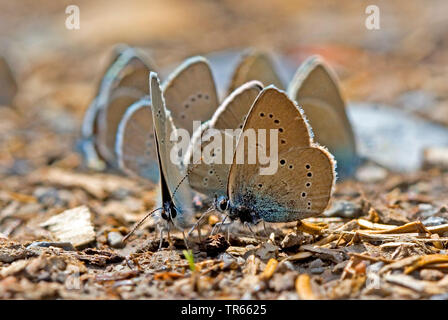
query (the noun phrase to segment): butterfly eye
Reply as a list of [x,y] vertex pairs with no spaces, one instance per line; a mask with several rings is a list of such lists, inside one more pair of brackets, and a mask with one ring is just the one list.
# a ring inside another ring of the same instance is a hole
[[226,211],[228,208],[228,201],[226,199],[222,199],[219,203],[219,209],[222,211]]
[[168,216],[167,216],[165,211],[164,210],[161,214],[162,218],[166,220],[168,220]]
[[171,218],[175,218],[177,215],[177,211],[173,206],[170,210],[170,214]]

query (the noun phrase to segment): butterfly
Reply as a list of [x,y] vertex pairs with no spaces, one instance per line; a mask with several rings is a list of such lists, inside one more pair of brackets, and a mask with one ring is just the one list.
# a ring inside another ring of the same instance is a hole
[[338,162],[338,166],[337,171],[340,178],[344,178],[353,175],[359,163],[359,158],[357,154],[355,139],[352,127],[347,116],[345,104],[340,91],[337,78],[334,73],[320,57],[316,56],[312,56],[303,63],[296,72],[293,79],[290,83],[287,91],[290,98],[296,101],[303,109],[312,128],[315,135],[315,139],[320,144],[328,148]]
[[177,128],[186,129],[191,136],[193,129],[193,121],[205,121],[210,119],[218,106],[218,99],[215,82],[208,62],[204,57],[196,56],[186,60],[170,74],[162,86],[163,94],[164,95],[167,109],[171,111],[174,124]]
[[[287,89],[289,97],[297,102],[303,109],[313,129],[316,141],[328,148],[338,162],[338,174],[341,179],[352,176],[355,172],[360,162],[357,152],[355,139],[352,126],[347,116],[345,104],[340,92],[337,77],[327,64],[319,56],[312,56],[303,63],[296,72]],[[266,85],[274,84],[278,88],[282,88],[279,74],[267,54],[251,50],[242,60],[234,72],[230,89],[245,81],[252,80],[259,80]]]
[[[191,133],[193,129],[193,121],[203,122],[210,119],[219,104],[214,79],[208,62],[205,58],[198,56],[187,59],[170,74],[162,86],[155,72],[150,74],[150,101],[146,102],[151,105],[153,124],[153,133],[145,134],[141,126],[137,126],[137,112],[142,106],[143,102],[130,108],[121,122],[117,138],[117,151],[120,167],[131,174],[145,177],[149,174],[153,177],[153,170],[146,170],[153,167],[155,159],[158,166],[161,203],[160,207],[151,212],[135,226],[134,230],[149,216],[160,210],[159,216],[165,221],[165,227],[161,230],[169,230],[173,225],[176,229],[183,230],[192,225],[195,211],[192,206],[193,202],[193,196],[192,191],[186,181],[187,177],[180,158],[177,164],[173,163],[170,158],[171,152],[175,146],[174,142],[178,129],[184,129]],[[141,169],[136,162],[139,157],[146,160],[145,173]],[[134,134],[140,135],[139,139],[130,140]],[[147,157],[143,157],[144,152]],[[144,127],[149,128],[148,124]]]
[[335,163],[332,156],[325,148],[321,147],[313,142],[311,131],[301,109],[282,91],[273,86],[269,86],[260,92],[250,109],[243,126],[243,133],[249,130],[272,129],[278,130],[278,148],[278,170],[272,175],[260,175],[261,165],[259,157],[254,164],[237,162],[238,154],[243,154],[247,160],[251,152],[259,148],[269,151],[275,147],[266,141],[257,140],[257,148],[246,144],[242,133],[239,137],[227,180],[226,195],[215,198],[215,206],[217,210],[228,215],[231,220],[239,220],[246,224],[256,224],[261,221],[272,222],[286,222],[295,221],[322,213],[328,205],[335,182]]
[[88,167],[90,163],[93,167],[96,161],[101,157],[109,164],[116,165],[115,142],[118,125],[123,115],[129,106],[143,96],[148,95],[147,80],[148,74],[150,70],[154,70],[153,63],[150,58],[138,49],[125,46],[119,46],[114,52],[114,58],[110,66],[106,71],[98,90],[98,94],[87,110],[84,116],[82,130],[83,150],[86,154]]
[[231,81],[228,90],[229,94],[245,83],[252,80],[257,80],[261,82],[265,85],[274,85],[278,88],[283,89],[283,85],[279,75],[278,74],[271,58],[267,53],[251,49],[244,53],[233,73]]
[[[188,59],[172,72],[162,86],[165,100],[169,102],[171,114],[174,125],[177,118],[177,127],[182,129],[191,128],[191,123],[195,120],[202,121],[207,120],[217,107],[217,95],[214,80],[207,60],[201,56]],[[133,176],[139,176],[156,183],[158,179],[156,149],[153,132],[150,97],[135,103],[127,110],[120,123],[116,139],[116,151],[119,167],[125,172]],[[123,98],[129,98],[128,94]]]
[[176,130],[170,111],[167,110],[159,79],[156,73],[151,72],[149,77],[150,95],[152,107],[153,128],[157,159],[160,176],[159,184],[160,190],[159,207],[152,211],[143,218],[124,239],[124,242],[142,222],[148,217],[157,212],[157,217],[162,219],[160,225],[162,225],[160,238],[161,240],[160,245],[161,247],[163,236],[163,231],[167,231],[169,238],[169,231],[173,228],[182,231],[187,246],[184,230],[194,225],[194,210],[192,206],[193,200],[190,187],[184,182],[186,176],[179,158],[172,159],[172,154],[178,154],[172,151],[176,146],[177,137]]
[[[251,81],[238,88],[227,97],[216,111],[212,118],[195,131],[192,137],[191,142],[185,157],[185,163],[188,163],[189,172],[188,177],[190,186],[195,190],[205,195],[211,200],[216,195],[224,195],[226,191],[224,184],[226,181],[230,167],[230,165],[224,161],[220,164],[211,165],[204,162],[194,163],[193,152],[197,150],[203,151],[209,144],[207,133],[210,129],[220,130],[222,137],[221,141],[224,142],[225,134],[225,129],[242,129],[247,113],[263,87],[261,83],[257,81]],[[225,154],[225,144],[223,144],[222,149],[216,148],[215,152],[220,152],[221,156]],[[233,135],[232,140],[232,147],[236,143],[237,137]]]
[[148,95],[129,106],[122,118],[118,127],[116,142],[116,151],[119,168],[129,175],[135,177],[141,177],[154,183],[158,183],[160,178],[154,134],[154,128],[151,107],[151,101]]

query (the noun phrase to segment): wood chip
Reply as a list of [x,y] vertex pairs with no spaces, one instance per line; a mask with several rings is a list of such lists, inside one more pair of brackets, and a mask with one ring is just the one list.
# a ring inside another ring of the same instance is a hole
[[441,286],[437,286],[434,282],[430,281],[418,280],[410,276],[402,274],[389,274],[385,276],[385,280],[392,283],[408,288],[419,293],[424,293],[428,295],[432,295],[439,294],[446,292],[446,288]]
[[265,280],[267,280],[271,278],[275,271],[278,265],[278,261],[275,259],[271,258],[268,262],[265,269],[264,270],[260,276],[260,279]]
[[295,285],[296,291],[300,299],[305,300],[314,300],[318,299],[318,297],[313,291],[311,283],[311,279],[308,274],[300,274],[296,279]]
[[303,252],[299,252],[293,255],[289,256],[283,260],[281,261],[298,261],[306,259],[314,255],[310,252],[306,251],[301,251]]
[[[414,232],[421,233],[432,233],[419,221],[415,221],[396,227],[398,226],[388,226],[384,229],[376,230],[368,230],[364,231],[373,234],[391,234],[410,233]],[[387,226],[386,225],[381,225],[383,228]],[[380,224],[372,224],[377,226]]]
[[70,242],[75,247],[79,247],[87,244],[95,240],[95,235],[94,228],[91,221],[91,212],[85,205],[67,210],[60,214],[52,217],[40,225],[40,226],[48,228],[56,240],[60,242]]
[[406,273],[404,274],[409,274],[416,270],[425,266],[437,263],[444,263],[448,262],[448,255],[436,254],[432,254],[434,255],[427,255],[418,257],[418,259],[414,261],[411,265],[406,267],[404,271]]

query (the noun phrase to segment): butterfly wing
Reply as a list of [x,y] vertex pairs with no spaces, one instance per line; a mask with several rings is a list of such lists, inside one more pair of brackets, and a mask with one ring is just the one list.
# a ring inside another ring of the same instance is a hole
[[193,121],[205,121],[210,119],[218,106],[218,101],[216,88],[212,73],[209,64],[205,58],[201,57],[194,57],[187,60],[174,71],[163,85],[163,91],[167,108],[171,111],[174,123],[177,128],[183,128],[189,131],[190,135],[193,133]]
[[115,140],[119,122],[130,105],[142,97],[149,94],[148,89],[148,75],[150,71],[154,69],[149,58],[140,51],[133,48],[126,48],[107,73],[105,77],[105,85],[97,99],[98,106],[99,110],[98,115],[98,132],[97,143],[99,152],[102,157],[112,164],[116,164],[115,144]]
[[164,202],[171,200],[179,212],[174,222],[180,227],[186,227],[190,225],[193,217],[192,200],[192,194],[188,184],[183,180],[187,177],[182,169],[181,164],[171,160],[171,152],[177,156],[176,146],[175,143],[177,139],[176,129],[170,114],[168,110],[166,110],[165,103],[160,86],[159,80],[156,74],[151,71],[150,78],[150,88],[155,137],[159,160],[159,165],[161,177],[161,182],[162,198]]
[[115,73],[116,68],[113,67],[124,51],[128,49],[129,47],[125,45],[116,45],[112,51],[109,66],[104,72],[101,78],[101,82],[98,86],[96,95],[94,99],[86,109],[83,120],[81,130],[82,139],[81,144],[82,151],[86,160],[87,167],[94,169],[100,169],[104,168],[105,164],[100,158],[95,143],[95,138],[98,132],[98,116],[100,108],[100,101],[103,99],[99,96],[105,93],[110,84],[110,80],[114,78],[111,73]]
[[150,99],[146,97],[134,103],[128,108],[119,124],[116,141],[116,152],[119,166],[123,171],[132,176],[136,176],[141,177],[155,183],[159,182],[159,172],[154,135],[154,131]]
[[320,57],[314,56],[303,63],[296,73],[288,89],[288,96],[298,102],[303,109],[313,129],[315,136],[315,140],[328,148],[338,161],[338,172],[342,177],[352,175],[357,167],[358,159],[356,151],[356,145],[352,127],[348,119],[344,101],[341,95],[336,76],[323,61]]
[[233,163],[230,170],[228,184],[228,192],[230,201],[235,208],[243,207],[255,212],[262,219],[268,222],[288,222],[319,214],[325,209],[329,201],[335,178],[333,157],[324,149],[313,144],[307,123],[300,109],[288,98],[286,94],[273,87],[268,87],[261,92],[250,111],[243,128],[243,132],[253,128],[257,133],[259,129],[278,129],[278,158],[270,154],[273,147],[267,142],[264,146],[262,141],[257,141],[259,148],[266,148],[266,154],[271,156],[278,164],[277,171],[271,175],[260,175],[260,169],[261,165],[258,158],[255,164],[248,164],[246,160],[242,165],[236,161],[237,153],[244,152],[244,159],[248,159],[249,152],[254,152],[253,148],[246,147],[243,135],[239,139]]
[[256,51],[251,51],[244,55],[235,70],[228,91],[230,93],[245,83],[252,80],[257,80],[263,83],[263,85],[267,86],[272,84],[279,88],[283,88],[283,85],[276,71],[272,61],[267,53]]
[[126,110],[135,102],[145,95],[142,91],[131,88],[125,87],[120,87],[112,91],[106,107],[99,110],[98,119],[98,127],[99,125],[97,140],[97,146],[101,156],[108,161],[108,163],[115,165],[116,163],[116,157],[115,148],[118,126]]
[[[232,150],[234,150],[238,136],[225,134],[225,129],[241,129],[243,125],[245,118],[249,110],[262,88],[262,84],[257,81],[251,81],[238,88],[230,95],[226,98],[222,104],[216,111],[211,120],[204,124],[194,132],[186,157],[190,172],[188,176],[190,186],[197,191],[206,195],[210,198],[214,196],[226,195],[226,185],[228,174],[230,167],[229,161],[226,162],[224,156],[228,146],[224,141],[233,141],[232,146]],[[217,156],[221,157],[221,163],[206,163],[203,158],[200,163],[194,163],[193,154],[194,150],[200,150],[203,155],[204,148],[208,146],[211,141],[207,135],[208,129],[216,129],[215,133],[221,135],[221,143],[218,150],[213,150]],[[233,151],[229,154],[233,158]]]

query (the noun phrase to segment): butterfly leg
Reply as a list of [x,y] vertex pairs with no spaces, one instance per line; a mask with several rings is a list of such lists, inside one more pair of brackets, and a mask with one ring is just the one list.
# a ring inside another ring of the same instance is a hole
[[171,238],[170,231],[169,227],[167,230],[167,238],[169,245],[169,249],[172,250],[174,249],[174,244]]
[[185,246],[188,251],[190,249],[188,243],[187,238],[184,231],[182,229],[182,233]]
[[266,237],[269,238],[269,235],[267,231],[265,222],[263,221],[262,220],[263,226],[263,230]]
[[256,233],[255,233],[249,223],[246,221],[245,223],[244,221],[244,226],[247,227],[252,234],[255,239],[257,239]]
[[[213,235],[214,234],[216,229],[217,229],[216,233],[219,233],[222,226],[227,225],[225,224],[225,220],[226,220],[228,216],[226,215],[223,220],[222,222],[219,222],[215,224],[212,230],[210,235]],[[231,223],[226,224],[228,225]]]
[[159,249],[157,250],[161,250],[163,243],[163,234],[164,228],[160,228],[160,236]]
[[[211,207],[202,214],[201,215],[200,217],[193,227],[189,230],[188,235],[189,236],[191,235],[195,228],[196,229],[198,230],[198,237],[201,238],[200,231],[200,224],[203,218],[209,213],[214,210],[214,207]],[[199,239],[200,241],[202,240],[200,239]]]

